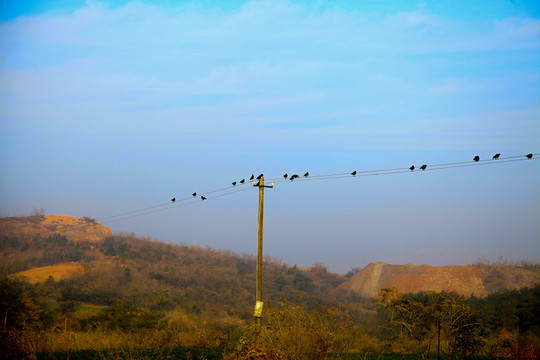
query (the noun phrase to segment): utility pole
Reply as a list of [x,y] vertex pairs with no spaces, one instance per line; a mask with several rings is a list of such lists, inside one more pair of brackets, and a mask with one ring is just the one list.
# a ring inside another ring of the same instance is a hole
[[262,309],[263,305],[262,298],[262,277],[263,255],[263,222],[264,200],[264,188],[273,188],[273,182],[271,186],[264,186],[264,177],[261,177],[258,183],[253,185],[260,188],[259,189],[258,234],[257,262],[256,294],[256,302],[254,312],[255,321],[256,325],[260,327],[261,323]]

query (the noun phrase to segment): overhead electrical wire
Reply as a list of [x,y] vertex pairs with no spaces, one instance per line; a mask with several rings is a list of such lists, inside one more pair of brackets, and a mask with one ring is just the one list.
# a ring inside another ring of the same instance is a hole
[[[192,200],[197,197],[192,196],[181,199],[177,199],[173,202],[169,201],[169,202],[156,205],[148,207],[130,211],[115,215],[96,219],[96,221],[102,221],[122,217],[126,215],[134,214],[148,210],[157,208],[162,207],[176,203]],[[241,184],[237,186],[230,186],[223,188],[207,192],[201,193],[199,195],[206,195],[227,190],[236,187],[240,187],[248,184]],[[214,196],[210,198],[215,198]],[[177,206],[172,206],[173,208]],[[194,202],[201,201],[199,200]],[[151,213],[153,212],[148,212]]]
[[[339,179],[349,178],[352,179],[362,177],[406,173],[421,173],[427,171],[476,166],[485,165],[498,164],[521,161],[527,161],[530,159],[514,159],[504,160],[508,158],[502,158],[499,160],[484,160],[484,162],[477,162],[473,163],[467,162],[452,163],[446,164],[429,165],[425,170],[416,169],[413,171],[408,168],[385,169],[381,170],[363,171],[358,171],[355,176],[350,173],[344,173],[312,176],[305,178],[300,177],[293,181],[285,179],[271,179],[275,182],[280,183],[286,183],[310,181],[315,181]],[[538,160],[540,158],[533,158],[534,160]]]
[[[266,180],[278,183],[287,183],[309,181],[314,181],[331,180],[349,178],[351,179],[372,176],[408,173],[420,173],[428,171],[467,167],[483,165],[499,164],[540,159],[540,153],[534,153],[530,159],[527,155],[521,155],[480,160],[476,161],[475,160],[437,164],[430,164],[423,170],[416,168],[412,171],[409,167],[358,171],[353,172],[336,173],[332,174],[310,175],[306,177],[298,177],[293,180],[281,178],[270,178]],[[168,210],[179,207],[190,205],[252,189],[258,187],[249,180],[244,183],[226,187],[198,194],[197,196],[205,196],[205,200],[197,199],[196,201],[194,196],[179,199],[172,202],[163,203],[102,218],[95,220],[105,223],[110,223]],[[207,195],[221,192],[235,188],[236,190],[217,195],[208,197]]]
[[[240,189],[233,191],[206,198],[206,200],[197,200],[180,204],[171,205],[169,202],[169,207],[151,211],[146,212],[110,220],[102,221],[106,224],[110,223],[140,216],[146,215],[163,211],[168,210],[174,208],[190,205],[200,203],[203,201],[209,200],[225,196],[244,191],[253,189],[250,187]],[[214,194],[217,191],[213,191]],[[207,194],[209,193],[204,193]]]
[[[531,153],[531,154],[488,159],[436,164],[429,164],[424,170],[417,168],[413,170],[407,167],[359,171],[350,172],[330,174],[310,175],[307,177],[299,176],[294,180],[279,178],[267,179],[268,182],[277,183],[287,183],[309,181],[318,181],[342,179],[352,179],[370,176],[391,175],[389,174],[422,173],[428,171],[470,167],[484,165],[500,164],[523,161],[534,160],[540,160],[540,153]],[[143,216],[176,208],[195,204],[214,199],[257,188],[255,181],[246,180],[245,182],[230,186],[198,194],[198,196],[205,195],[205,199],[198,199],[193,196],[163,203],[102,218],[95,220],[105,224],[107,224],[132,218]],[[235,190],[212,196],[207,195],[226,191],[234,188]],[[71,228],[80,226],[84,226],[84,224],[71,226]]]

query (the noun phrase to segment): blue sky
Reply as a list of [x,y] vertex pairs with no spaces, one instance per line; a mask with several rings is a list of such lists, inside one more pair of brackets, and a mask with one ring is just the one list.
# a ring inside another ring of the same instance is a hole
[[[225,1],[3,1],[0,8],[0,212],[4,215],[29,214],[33,208],[44,208],[46,213],[101,218],[162,203],[191,194],[218,189],[256,172],[276,178],[285,172],[326,174],[471,160],[476,154],[485,159],[500,151],[505,157],[540,152],[540,4],[535,1]],[[379,177],[279,184],[266,195],[265,222],[265,251],[287,263],[308,266],[319,260],[338,273],[375,261],[440,265],[473,262],[477,257],[540,260],[540,162],[534,161]],[[169,242],[205,245],[242,252],[255,253],[257,222],[257,194],[255,189],[201,203],[107,224],[115,231],[127,231]]]

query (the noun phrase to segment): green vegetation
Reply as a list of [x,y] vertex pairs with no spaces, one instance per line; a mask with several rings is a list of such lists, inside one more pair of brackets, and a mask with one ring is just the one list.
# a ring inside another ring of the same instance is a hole
[[[3,352],[0,358],[33,359],[101,359],[105,358],[158,359],[358,359],[425,358],[472,358],[479,355],[487,357],[533,359],[538,357],[540,341],[540,287],[494,293],[485,298],[464,298],[454,294],[430,292],[415,294],[400,294],[392,288],[384,290],[375,302],[335,288],[347,278],[331,273],[320,263],[306,270],[268,260],[264,264],[264,290],[265,304],[261,328],[253,326],[252,314],[255,297],[255,257],[205,248],[166,244],[121,233],[98,243],[73,242],[63,236],[39,237],[0,237],[2,260],[0,267],[0,340]],[[49,279],[31,283],[16,274],[24,269],[75,261],[82,269],[63,279]],[[359,270],[353,269],[349,277]]]

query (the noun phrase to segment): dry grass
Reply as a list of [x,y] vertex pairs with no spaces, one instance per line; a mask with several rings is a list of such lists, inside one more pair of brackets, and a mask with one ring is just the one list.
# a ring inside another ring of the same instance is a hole
[[45,281],[51,276],[56,280],[60,280],[65,279],[79,272],[82,272],[84,268],[81,264],[76,262],[74,263],[68,263],[56,265],[39,267],[31,269],[19,273],[16,275],[26,277],[30,283],[34,284],[38,282]]

